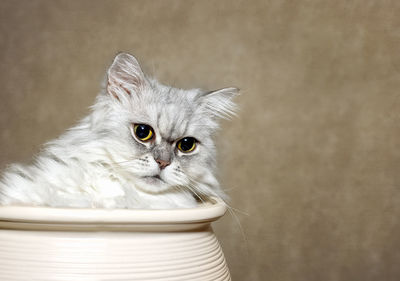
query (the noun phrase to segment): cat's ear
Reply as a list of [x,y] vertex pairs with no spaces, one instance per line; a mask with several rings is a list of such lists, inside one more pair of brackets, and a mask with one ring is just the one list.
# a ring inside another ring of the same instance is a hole
[[131,95],[133,91],[138,91],[145,84],[146,80],[144,75],[138,62],[135,57],[129,54],[125,53],[119,53],[115,58],[107,73],[107,92],[114,97],[118,99],[122,95]]
[[225,88],[218,90],[205,93],[201,96],[200,101],[206,110],[213,116],[225,119],[229,119],[233,116],[235,116],[238,109],[237,105],[232,99],[239,94],[239,88],[229,87],[229,88]]

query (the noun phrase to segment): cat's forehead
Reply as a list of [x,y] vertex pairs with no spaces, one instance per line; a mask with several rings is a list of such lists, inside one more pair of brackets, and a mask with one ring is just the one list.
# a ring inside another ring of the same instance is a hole
[[188,134],[193,134],[195,131],[196,122],[199,118],[198,105],[195,98],[197,93],[192,90],[184,90],[168,87],[159,87],[147,92],[141,102],[140,110],[151,125],[164,139],[173,140],[183,137]]

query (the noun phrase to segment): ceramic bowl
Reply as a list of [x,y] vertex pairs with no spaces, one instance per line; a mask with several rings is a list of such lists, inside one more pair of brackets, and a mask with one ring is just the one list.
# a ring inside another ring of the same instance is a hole
[[100,209],[77,209],[7,206],[0,207],[0,281],[15,280],[66,281],[107,280],[113,281],[148,280],[231,280],[223,253],[210,224],[226,212],[226,205],[215,197],[210,202],[191,209],[154,210]]

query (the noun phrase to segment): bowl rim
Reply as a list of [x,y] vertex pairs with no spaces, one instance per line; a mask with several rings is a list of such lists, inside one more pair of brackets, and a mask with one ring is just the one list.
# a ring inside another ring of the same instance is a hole
[[226,205],[220,198],[212,197],[209,202],[203,203],[198,207],[194,208],[170,209],[113,209],[79,208],[58,208],[30,206],[13,206],[15,205],[0,206],[0,222],[15,222],[34,223],[49,224],[53,223],[62,224],[134,224],[182,224],[204,222],[211,222],[216,220],[224,215],[227,209]]

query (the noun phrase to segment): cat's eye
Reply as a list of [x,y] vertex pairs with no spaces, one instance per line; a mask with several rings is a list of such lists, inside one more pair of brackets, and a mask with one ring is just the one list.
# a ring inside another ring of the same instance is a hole
[[195,138],[191,137],[187,137],[180,139],[177,143],[177,148],[181,151],[187,153],[193,151],[196,147],[197,140]]
[[135,135],[139,140],[144,142],[148,141],[152,139],[154,135],[154,131],[153,130],[149,125],[143,124],[135,124],[134,127],[134,131]]

